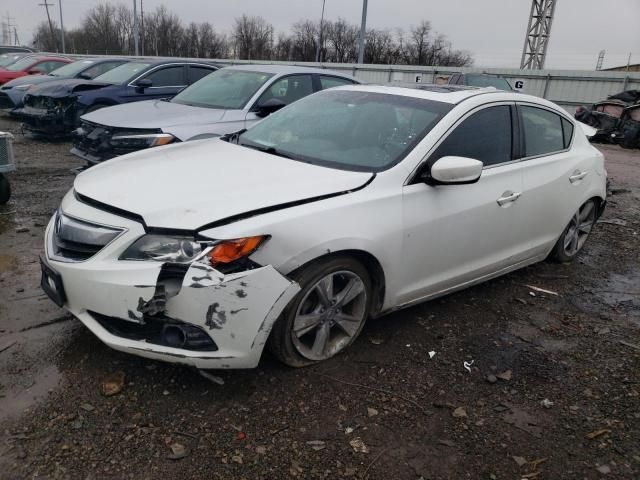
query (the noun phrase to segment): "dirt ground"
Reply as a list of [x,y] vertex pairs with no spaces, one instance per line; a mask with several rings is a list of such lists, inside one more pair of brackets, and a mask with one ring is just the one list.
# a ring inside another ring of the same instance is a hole
[[[173,478],[196,479],[364,479],[640,479],[640,177],[640,152],[602,145],[613,188],[606,213],[577,262],[567,265],[542,263],[454,295],[369,322],[355,345],[345,354],[323,364],[300,370],[285,368],[266,353],[259,368],[249,371],[212,372],[224,379],[222,386],[202,377],[197,371],[125,355],[105,347],[84,327],[55,306],[40,292],[38,259],[45,225],[74,178],[70,170],[81,163],[68,154],[68,143],[46,143],[16,135],[17,171],[10,176],[15,195],[0,213],[0,478],[139,479]],[[105,398],[99,390],[104,377],[123,371],[126,381],[122,393]],[[18,124],[0,117],[0,130],[19,131]],[[558,293],[539,292],[532,286]]]

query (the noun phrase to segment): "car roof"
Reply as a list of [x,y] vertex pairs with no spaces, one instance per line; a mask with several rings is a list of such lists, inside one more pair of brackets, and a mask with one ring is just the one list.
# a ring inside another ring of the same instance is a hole
[[268,64],[243,64],[237,65],[223,67],[227,69],[260,72],[281,75],[300,73],[322,74],[329,75],[335,75],[356,80],[356,79],[349,75],[334,70],[319,68],[308,67],[292,65]]
[[148,64],[154,66],[165,64],[173,64],[177,63],[182,64],[204,64],[216,67],[220,66],[216,64],[207,60],[185,60],[177,58],[169,59],[162,59],[143,57],[129,59],[131,63],[141,63]]
[[491,96],[491,100],[535,103],[552,108],[562,113],[566,114],[562,108],[549,101],[542,98],[513,91],[500,90],[493,87],[481,87],[454,85],[407,84],[400,84],[400,86],[392,85],[358,85],[337,87],[331,90],[356,90],[418,98],[452,104],[457,104],[470,98],[482,95]]

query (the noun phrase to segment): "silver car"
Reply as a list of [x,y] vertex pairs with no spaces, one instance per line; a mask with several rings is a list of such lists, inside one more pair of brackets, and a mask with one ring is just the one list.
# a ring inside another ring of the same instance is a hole
[[91,165],[117,156],[152,147],[191,140],[220,136],[248,128],[268,115],[289,104],[315,92],[329,88],[360,83],[355,78],[330,70],[280,65],[245,65],[224,68],[207,76],[185,89],[170,100],[152,100],[104,108],[81,117],[81,127],[74,132],[74,147],[70,152],[84,159]]

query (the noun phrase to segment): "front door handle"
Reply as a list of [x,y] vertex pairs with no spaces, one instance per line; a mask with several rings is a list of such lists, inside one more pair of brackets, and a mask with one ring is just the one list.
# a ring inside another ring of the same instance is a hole
[[578,170],[576,170],[569,178],[569,180],[572,184],[577,182],[583,179],[588,175],[587,171],[582,172]]
[[520,198],[521,194],[522,193],[507,191],[498,199],[497,200],[498,205],[500,206],[504,206],[509,204],[510,203],[514,202]]

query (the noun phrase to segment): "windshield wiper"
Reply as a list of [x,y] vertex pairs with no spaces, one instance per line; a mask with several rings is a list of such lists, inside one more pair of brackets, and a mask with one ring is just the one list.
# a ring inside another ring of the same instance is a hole
[[279,150],[272,146],[263,146],[255,144],[245,143],[238,143],[239,145],[247,147],[256,150],[266,153],[285,158],[290,159],[297,159],[290,155]]

